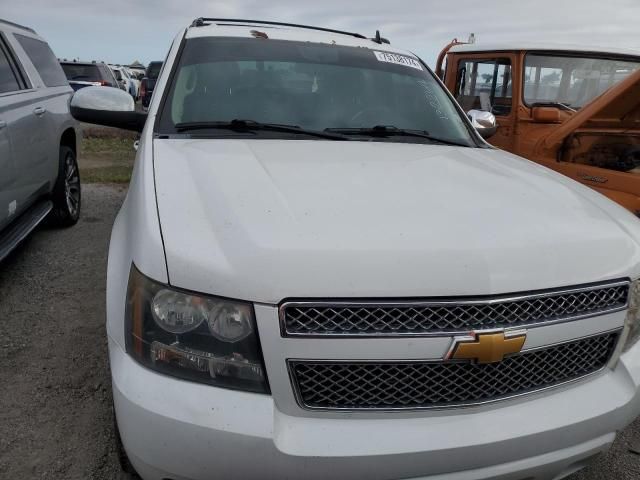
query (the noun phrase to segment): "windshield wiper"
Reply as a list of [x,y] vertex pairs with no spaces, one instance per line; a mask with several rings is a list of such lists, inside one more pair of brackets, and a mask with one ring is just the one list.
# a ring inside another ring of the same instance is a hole
[[305,135],[334,140],[350,140],[346,136],[336,133],[306,129],[294,125],[290,125],[263,123],[251,120],[234,119],[230,121],[216,121],[186,122],[178,123],[174,126],[177,132],[183,132],[199,130],[218,129],[223,129],[241,132],[254,131],[258,130],[291,133],[299,135]]
[[577,111],[569,104],[561,102],[547,101],[549,102],[536,102],[530,105],[532,107],[552,107],[559,108],[559,109],[573,112]]
[[471,145],[452,140],[436,137],[423,130],[401,129],[394,126],[377,125],[373,127],[355,128],[326,128],[324,132],[338,133],[344,135],[367,136],[385,138],[383,137],[398,136],[417,137],[444,144],[456,146],[468,147]]

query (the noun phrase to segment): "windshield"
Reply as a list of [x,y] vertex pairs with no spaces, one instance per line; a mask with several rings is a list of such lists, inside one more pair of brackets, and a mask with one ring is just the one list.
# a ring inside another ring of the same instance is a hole
[[[432,136],[465,145],[475,146],[465,123],[452,102],[429,71],[414,57],[378,52],[374,49],[349,47],[325,44],[258,39],[216,38],[197,38],[188,40],[175,71],[158,125],[161,133],[176,133],[176,124],[199,122],[226,122],[237,119],[280,125],[290,125],[310,130],[370,128],[376,126],[386,126],[398,129],[425,132]],[[377,141],[426,142],[425,137],[383,135]],[[231,132],[218,130],[205,133],[215,136],[229,136]],[[281,131],[280,137],[293,136]]]
[[91,81],[96,82],[101,80],[101,76],[97,66],[93,64],[89,65],[73,64],[61,64],[64,71],[68,80],[77,80],[91,82]]
[[624,79],[640,67],[640,63],[613,59],[532,54],[526,55],[524,79],[525,83],[524,90],[525,102],[530,105],[537,103],[554,103],[563,104],[573,109],[579,109],[610,88]]

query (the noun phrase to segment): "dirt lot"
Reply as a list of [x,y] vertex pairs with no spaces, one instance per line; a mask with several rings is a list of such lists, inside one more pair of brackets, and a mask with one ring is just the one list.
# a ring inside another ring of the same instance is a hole
[[104,327],[105,309],[104,301],[107,245],[112,222],[125,194],[125,187],[84,185],[83,216],[78,226],[64,230],[39,230],[0,266],[0,386],[0,478],[13,480],[32,479],[114,479],[119,475],[113,445],[110,380]]
[[[111,391],[104,324],[105,311],[104,300],[107,245],[112,222],[125,194],[125,186],[84,185],[83,217],[77,226],[67,230],[40,229],[0,267],[0,386],[0,478],[10,480],[36,479],[75,480],[87,479],[108,480],[119,478],[114,446],[111,410]],[[574,476],[570,480],[636,480],[640,478],[640,457],[628,451],[634,441],[640,449],[640,420],[636,422],[619,437],[613,450],[581,474]]]

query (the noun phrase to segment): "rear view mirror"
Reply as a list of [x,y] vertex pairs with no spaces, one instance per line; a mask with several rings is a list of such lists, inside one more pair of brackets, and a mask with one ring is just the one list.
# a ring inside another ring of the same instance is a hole
[[467,114],[472,124],[483,138],[488,138],[496,133],[498,126],[495,116],[490,112],[479,110],[469,110]]
[[70,108],[71,115],[78,121],[136,131],[142,131],[148,114],[135,111],[135,106],[132,96],[122,90],[115,88],[95,87],[84,87],[76,92],[71,99]]

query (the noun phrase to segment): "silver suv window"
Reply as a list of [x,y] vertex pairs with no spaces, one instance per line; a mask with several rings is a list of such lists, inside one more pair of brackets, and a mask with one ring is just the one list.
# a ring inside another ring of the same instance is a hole
[[17,78],[13,70],[2,44],[2,39],[0,39],[0,94],[20,90],[20,86]]
[[15,37],[23,48],[41,77],[45,85],[48,87],[60,86],[68,84],[66,77],[55,56],[47,43],[34,38],[18,34]]

